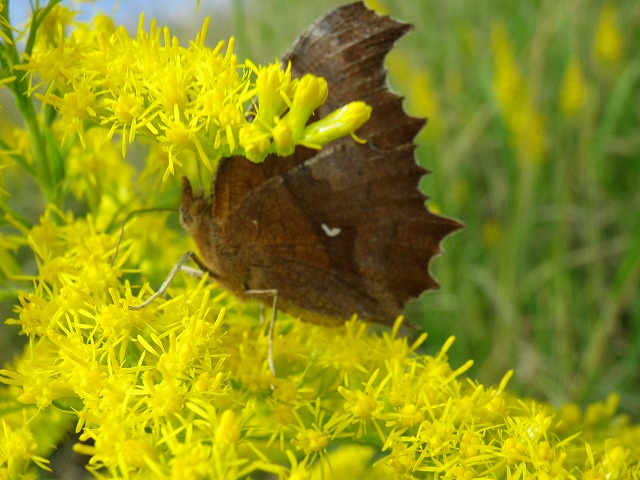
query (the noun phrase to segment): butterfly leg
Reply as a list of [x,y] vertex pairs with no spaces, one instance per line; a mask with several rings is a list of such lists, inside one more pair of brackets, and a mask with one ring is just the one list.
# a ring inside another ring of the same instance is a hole
[[147,213],[163,211],[176,212],[176,208],[163,208],[157,208],[139,209],[128,213],[122,223],[113,256],[112,255],[111,266],[114,266],[124,235],[125,226],[130,219],[138,215]]
[[184,273],[190,276],[195,278],[200,279],[204,276],[205,271],[200,268],[195,268],[184,265],[181,265],[180,270]]
[[144,308],[157,298],[165,293],[168,287],[177,273],[181,270],[185,262],[192,258],[196,258],[194,252],[188,251],[181,257],[171,270],[162,284],[158,290],[150,297],[140,305],[130,305],[129,308],[133,310],[140,310]]
[[[273,296],[272,313],[268,330],[268,364],[271,372],[275,378],[276,374],[273,356],[273,344],[275,325],[277,317],[277,312],[278,292],[274,289],[266,289],[264,290],[248,290],[244,293],[248,295],[263,295],[261,296],[269,295]],[[273,383],[271,388],[274,388]]]

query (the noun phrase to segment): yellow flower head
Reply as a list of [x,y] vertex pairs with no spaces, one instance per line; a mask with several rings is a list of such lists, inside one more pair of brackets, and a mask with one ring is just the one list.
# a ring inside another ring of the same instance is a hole
[[604,2],[601,8],[600,14],[593,42],[593,52],[596,59],[604,66],[617,66],[622,59],[624,46],[622,33],[616,22],[617,11],[613,4],[609,2]]
[[559,96],[561,110],[564,115],[570,118],[574,117],[580,113],[584,107],[587,99],[587,87],[582,70],[582,67],[576,58],[571,58],[566,68]]
[[165,177],[173,174],[183,152],[195,151],[205,166],[211,168],[211,159],[232,155],[243,155],[253,161],[262,161],[270,152],[289,156],[297,144],[317,148],[341,136],[350,135],[369,118],[370,109],[362,103],[345,106],[333,115],[307,126],[308,120],[328,97],[327,80],[308,74],[299,79],[292,80],[289,65],[284,69],[278,61],[268,66],[240,65],[233,51],[234,41],[220,42],[213,50],[204,45],[208,19],[195,40],[183,48],[167,28],[158,28],[153,20],[147,32],[141,16],[136,37],[130,37],[124,28],[114,29],[102,16],[94,20],[93,29],[78,28],[69,36],[41,37],[24,68],[30,73],[36,97],[53,106],[86,145],[86,123],[104,125],[107,129],[104,139],[109,141],[115,133],[122,135],[123,154],[137,135],[153,136],[169,154]]

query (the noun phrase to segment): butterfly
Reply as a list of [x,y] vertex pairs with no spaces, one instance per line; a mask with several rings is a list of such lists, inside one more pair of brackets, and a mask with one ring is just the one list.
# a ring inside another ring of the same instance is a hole
[[189,181],[184,178],[180,211],[182,225],[195,239],[200,253],[202,266],[227,289],[242,297],[254,292],[277,292],[280,308],[300,315],[303,320],[326,324],[339,324],[355,315],[372,322],[392,325],[408,300],[438,286],[427,268],[431,258],[440,252],[440,240],[462,226],[457,221],[436,215],[425,208],[425,196],[418,191],[418,183],[426,171],[416,164],[414,138],[426,121],[408,116],[402,108],[402,98],[391,92],[387,86],[383,60],[397,39],[407,33],[413,26],[376,14],[360,2],[335,9],[312,25],[299,37],[283,60],[284,65],[291,61],[293,78],[308,73],[326,78],[329,89],[328,100],[315,113],[320,118],[350,101],[363,100],[373,108],[371,118],[357,133],[366,143],[359,143],[350,137],[339,139],[318,150],[300,147],[289,157],[268,156],[262,163],[253,163],[239,156],[220,159],[212,185],[210,198],[194,194]]
[[195,194],[188,179],[183,179],[180,213],[182,226],[194,237],[201,258],[189,251],[180,259],[157,292],[136,308],[143,308],[164,292],[175,274],[189,258],[239,298],[268,294],[274,299],[268,335],[268,364],[274,376],[273,335],[278,307],[305,320],[326,325],[340,325],[355,314],[365,320],[390,326],[400,316],[407,301],[438,285],[429,272],[429,261],[440,252],[440,240],[463,226],[459,222],[431,213],[425,206],[426,197],[418,190],[419,180],[428,172],[416,164],[414,138],[427,121],[406,115],[402,107],[402,98],[389,91],[383,61],[395,42],[413,27],[373,12],[360,2],[337,8],[310,26],[296,41],[282,63],[290,63],[293,78],[309,73],[326,78],[330,96],[315,114],[321,118],[345,104],[359,99],[372,107],[371,118],[357,131],[364,144],[347,136],[315,150],[299,146],[290,157],[269,156],[261,163],[253,163],[241,156],[220,159],[212,182],[210,198]]

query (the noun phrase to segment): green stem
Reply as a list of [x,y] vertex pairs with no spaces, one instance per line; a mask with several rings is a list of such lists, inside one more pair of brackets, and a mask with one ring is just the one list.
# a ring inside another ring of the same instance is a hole
[[50,0],[50,2],[44,7],[40,9],[36,7],[32,12],[32,18],[31,25],[28,38],[26,43],[25,52],[26,55],[31,55],[34,44],[35,44],[37,31],[39,27],[49,13],[61,0]]
[[[600,309],[601,315],[598,323],[590,335],[582,364],[588,377],[593,378],[604,356],[618,321],[618,315],[631,284],[631,280],[640,267],[640,226],[636,225],[634,231],[634,240],[629,243],[629,249],[621,260],[619,267],[614,278],[610,293]],[[640,54],[636,54],[629,62],[629,66],[620,75],[611,93],[603,114],[603,118],[595,137],[589,160],[590,179],[600,176],[607,170],[605,163],[608,159],[607,148],[616,128],[622,120],[622,113],[628,102],[633,101],[635,89],[640,79]],[[597,246],[601,244],[602,232],[597,229],[595,221],[588,223],[591,227],[591,236],[595,237],[593,245]],[[597,285],[605,284],[603,272]],[[594,184],[598,180],[591,180]],[[602,268],[602,262],[598,266]]]
[[[4,44],[4,60],[15,79],[9,86],[15,97],[17,109],[22,117],[29,136],[36,165],[35,170],[31,168],[25,168],[27,172],[35,177],[46,202],[55,204],[59,206],[61,199],[57,188],[58,180],[52,169],[49,153],[47,149],[47,142],[38,118],[34,104],[29,94],[29,81],[22,71],[16,71],[15,67],[22,64],[11,29],[4,27],[4,32],[10,41]],[[26,43],[25,53],[27,57],[31,54],[36,38],[37,30],[50,11],[58,4],[61,0],[51,0],[44,8],[34,8],[32,15],[32,20]],[[8,13],[9,5],[9,0],[4,0],[4,11]],[[24,168],[23,162],[17,163]]]
[[608,296],[602,309],[601,320],[591,338],[592,339],[587,348],[583,359],[584,369],[591,379],[593,378],[605,356],[605,353],[611,342],[611,338],[615,331],[619,321],[620,313],[623,309],[629,293],[636,286],[634,281],[640,271],[640,223],[636,222],[633,238],[628,242],[629,248],[621,260],[610,288],[611,292]]

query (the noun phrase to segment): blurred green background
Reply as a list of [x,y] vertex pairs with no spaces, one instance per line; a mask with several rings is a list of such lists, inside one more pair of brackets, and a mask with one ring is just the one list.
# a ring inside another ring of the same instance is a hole
[[[407,112],[429,118],[429,125],[418,137],[420,162],[433,173],[422,182],[431,208],[461,220],[467,228],[444,241],[445,254],[434,261],[431,268],[443,287],[408,306],[408,312],[430,335],[426,346],[436,351],[450,334],[457,339],[450,353],[453,365],[475,359],[470,376],[487,383],[497,383],[508,369],[516,370],[510,385],[515,391],[558,404],[570,401],[581,403],[603,399],[612,391],[620,392],[622,409],[640,418],[640,124],[640,5],[634,0],[556,0],[552,1],[380,0],[368,3],[416,27],[386,59],[393,88],[406,97]],[[349,2],[272,0],[233,0],[229,3],[203,1],[197,14],[189,3],[179,15],[174,5],[157,4],[147,11],[147,17],[156,16],[159,24],[168,24],[184,45],[196,34],[206,14],[212,17],[208,38],[210,44],[233,33],[239,58],[265,63],[279,57],[308,24],[334,6]],[[128,8],[146,9],[142,3],[122,1],[116,21],[126,22],[133,34],[138,13]],[[15,331],[3,325],[0,346],[6,356],[16,341]],[[6,294],[0,312],[8,314],[11,296]]]

